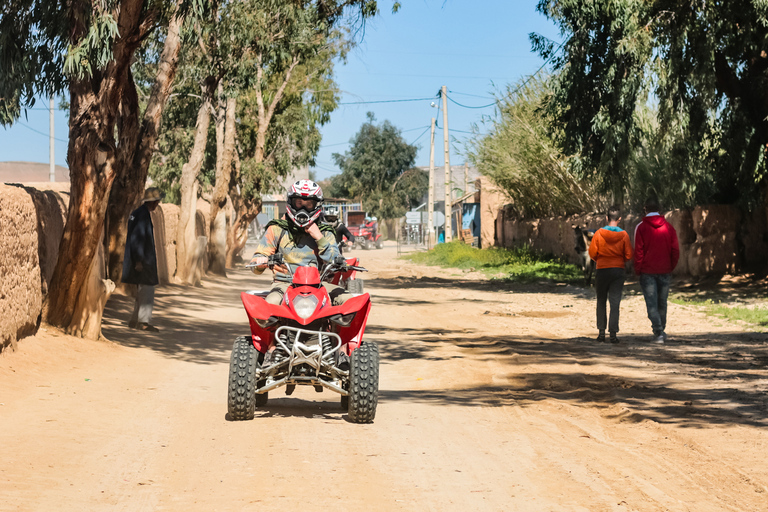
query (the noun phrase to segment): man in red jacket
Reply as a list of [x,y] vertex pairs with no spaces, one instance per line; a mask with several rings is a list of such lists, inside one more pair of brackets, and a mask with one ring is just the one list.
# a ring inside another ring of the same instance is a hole
[[645,300],[648,316],[651,322],[654,336],[652,342],[662,344],[668,339],[665,330],[666,324],[667,302],[672,272],[676,266],[679,258],[679,248],[677,235],[675,230],[659,212],[660,208],[658,200],[652,197],[646,200],[644,208],[645,216],[635,230],[635,271],[638,276]]

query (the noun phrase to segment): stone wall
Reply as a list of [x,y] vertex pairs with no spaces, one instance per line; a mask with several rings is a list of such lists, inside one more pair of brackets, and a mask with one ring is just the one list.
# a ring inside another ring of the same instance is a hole
[[[765,272],[768,263],[764,256],[768,250],[768,209],[744,214],[738,208],[728,205],[702,205],[690,210],[676,210],[666,213],[665,217],[677,231],[680,250],[680,259],[674,274],[691,276],[697,278],[744,272]],[[578,263],[573,229],[576,225],[594,230],[606,225],[605,215],[593,214],[565,217],[524,220],[513,217],[508,209],[501,209],[496,219],[495,228],[496,243],[500,246],[509,247],[526,244],[539,251],[556,255],[574,263]],[[620,224],[628,233],[634,245],[634,229],[641,220],[641,215],[627,214]]]

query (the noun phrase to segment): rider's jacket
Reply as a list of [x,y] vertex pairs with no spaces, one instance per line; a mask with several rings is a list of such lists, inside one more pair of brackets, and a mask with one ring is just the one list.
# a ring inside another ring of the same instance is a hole
[[[322,231],[323,237],[316,242],[309,234],[303,232],[295,236],[296,240],[285,230],[278,225],[268,225],[264,234],[260,240],[255,251],[255,255],[269,256],[275,253],[279,244],[279,248],[285,262],[292,266],[292,270],[299,266],[310,266],[319,267],[332,261],[335,257],[340,255],[334,234],[331,230]],[[291,282],[291,275],[275,272],[275,281]],[[265,269],[254,268],[254,273],[261,274]],[[323,262],[320,266],[318,259]]]

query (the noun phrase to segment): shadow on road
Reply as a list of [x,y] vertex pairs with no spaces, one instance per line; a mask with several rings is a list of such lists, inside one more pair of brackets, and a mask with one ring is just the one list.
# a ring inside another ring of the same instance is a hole
[[105,308],[102,332],[107,339],[125,346],[149,348],[171,358],[197,363],[206,364],[228,362],[235,337],[250,333],[248,321],[239,296],[241,290],[263,288],[243,271],[230,272],[230,278],[212,278],[206,281],[204,288],[185,287],[171,285],[157,288],[156,295],[153,322],[161,331],[155,333],[128,329],[127,322],[133,309],[134,298],[119,295],[111,296]]
[[[514,405],[524,407],[544,399],[553,399],[606,410],[605,416],[622,421],[641,421],[645,419],[691,427],[732,424],[768,426],[768,406],[766,376],[768,361],[768,335],[736,332],[716,335],[693,335],[676,337],[675,341],[660,346],[648,343],[647,337],[624,337],[619,345],[599,344],[587,338],[549,339],[527,336],[475,336],[470,333],[445,331],[441,337],[429,332],[410,329],[396,330],[400,343],[380,342],[380,351],[384,362],[411,359],[441,360],[446,358],[432,354],[431,345],[445,343],[460,347],[473,354],[475,358],[494,360],[508,368],[507,374],[493,376],[495,381],[504,380],[506,385],[437,390],[380,391],[380,401],[414,401],[445,405],[492,407]],[[576,368],[573,372],[538,372],[538,365]],[[635,412],[610,412],[618,403]],[[647,377],[626,378],[629,373],[646,373]],[[418,343],[403,343],[403,337],[418,338]],[[617,375],[604,372],[605,368],[617,368]],[[599,371],[590,374],[589,368],[601,364]]]

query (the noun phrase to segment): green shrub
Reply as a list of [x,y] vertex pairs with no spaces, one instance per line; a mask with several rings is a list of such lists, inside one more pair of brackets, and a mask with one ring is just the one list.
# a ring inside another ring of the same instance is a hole
[[411,254],[404,257],[418,263],[463,269],[472,268],[483,270],[487,274],[497,277],[502,274],[502,278],[517,281],[530,281],[544,279],[574,283],[584,279],[580,269],[576,266],[562,261],[552,256],[538,253],[529,246],[524,246],[511,249],[496,248],[482,249],[477,249],[458,241],[445,244],[438,244],[433,250]]

